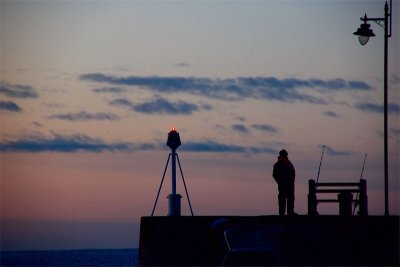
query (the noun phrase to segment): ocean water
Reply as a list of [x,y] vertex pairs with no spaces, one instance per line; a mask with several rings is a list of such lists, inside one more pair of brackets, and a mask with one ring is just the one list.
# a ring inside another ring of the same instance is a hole
[[42,251],[1,251],[0,258],[1,266],[68,266],[72,267],[77,266],[94,266],[98,267],[131,266],[138,266],[138,249],[87,249],[83,250],[64,250]]

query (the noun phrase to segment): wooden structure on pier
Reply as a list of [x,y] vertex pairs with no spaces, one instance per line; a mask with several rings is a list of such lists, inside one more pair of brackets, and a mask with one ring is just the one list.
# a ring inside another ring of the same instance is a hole
[[[353,214],[352,211],[353,204],[359,206],[359,216],[368,216],[368,205],[367,188],[367,184],[365,179],[360,179],[360,183],[316,183],[314,179],[310,179],[309,182],[308,207],[308,215],[318,215],[317,207],[318,203],[326,203],[339,202],[339,215],[346,216],[350,216]],[[333,193],[337,193],[337,199],[332,198],[326,199],[328,198],[317,198],[317,194],[331,194]],[[356,199],[353,199],[353,193],[356,193],[357,195]]]

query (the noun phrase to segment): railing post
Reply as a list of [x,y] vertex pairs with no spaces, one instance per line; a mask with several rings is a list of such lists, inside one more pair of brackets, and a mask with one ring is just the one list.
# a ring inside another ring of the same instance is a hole
[[308,215],[318,215],[317,208],[317,204],[316,189],[316,185],[315,180],[311,179],[309,179],[309,185],[308,204]]
[[367,183],[365,179],[361,179],[360,182],[360,189],[359,208],[359,215],[362,216],[367,216],[368,214],[368,206],[367,187]]

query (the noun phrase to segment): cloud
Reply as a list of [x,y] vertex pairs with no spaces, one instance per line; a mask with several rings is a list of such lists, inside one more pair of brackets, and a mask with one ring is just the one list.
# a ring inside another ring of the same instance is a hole
[[1,101],[0,99],[0,110],[5,110],[7,111],[19,113],[22,112],[22,108],[20,107],[15,103],[11,101]]
[[391,133],[396,136],[400,136],[400,128],[390,128],[390,133]]
[[27,85],[12,85],[7,83],[1,82],[0,83],[0,94],[6,95],[7,97],[16,98],[37,98],[38,94],[36,90],[32,87]]
[[52,103],[43,103],[43,105],[50,109],[57,109],[65,107],[65,105],[60,103],[50,102]]
[[103,120],[116,121],[120,119],[121,118],[117,115],[110,113],[94,113],[92,114],[85,111],[80,111],[82,112],[73,113],[69,113],[55,114],[48,117],[50,119],[55,119],[73,121],[78,121]]
[[234,124],[233,126],[232,124],[232,129],[240,133],[244,134],[248,134],[249,132],[249,131],[245,125],[241,124]]
[[182,151],[193,152],[216,153],[250,153],[259,154],[261,153],[266,154],[270,154],[274,155],[278,152],[274,149],[266,147],[249,147],[219,143],[211,140],[207,140],[202,142],[196,142],[190,141],[183,143],[181,149]]
[[157,114],[180,115],[189,115],[198,110],[200,108],[195,104],[193,104],[180,100],[176,102],[171,102],[166,99],[162,98],[157,98],[157,99],[137,104],[134,105],[134,110],[138,112],[149,114]]
[[62,152],[71,153],[83,151],[98,153],[107,151],[118,152],[129,152],[139,150],[152,150],[157,149],[155,145],[149,143],[137,144],[120,142],[108,143],[98,138],[92,138],[86,135],[78,134],[69,136],[57,134],[53,134],[51,137],[37,136],[32,136],[10,141],[5,141],[0,143],[0,152],[27,152],[31,153],[48,152]]
[[192,66],[188,63],[183,62],[175,64],[175,66],[185,68]]
[[209,104],[205,103],[202,103],[201,106],[202,109],[209,111],[213,109],[213,106]]
[[345,88],[359,90],[368,90],[372,89],[372,87],[366,83],[362,81],[349,81],[348,84],[348,86],[342,88]]
[[[349,156],[355,153],[351,152],[353,151],[348,151],[344,150],[342,151],[336,150],[331,147],[327,145],[325,145],[325,153],[326,153],[331,156]],[[324,145],[319,145],[317,146],[321,149],[323,146]]]
[[[95,153],[108,152],[124,152],[147,151],[158,151],[165,150],[166,146],[164,142],[147,143],[107,142],[99,138],[93,138],[89,136],[81,134],[67,135],[52,133],[52,136],[45,136],[39,135],[23,137],[15,140],[0,141],[0,152],[23,152],[30,153],[51,152],[66,153],[89,152]],[[187,141],[179,148],[183,151],[191,152],[226,153],[235,153],[272,154],[274,155],[278,152],[276,150],[268,147],[249,147],[220,143],[213,141],[206,140],[201,142]]]
[[119,87],[104,87],[102,88],[98,88],[92,89],[92,92],[99,93],[123,93],[127,91],[127,89]]
[[230,145],[214,142],[216,141],[205,140],[207,141],[201,142],[194,142],[190,141],[186,142],[182,145],[182,149],[183,151],[196,152],[226,152],[241,153],[245,152],[245,148],[240,146],[234,145]]
[[134,109],[134,103],[124,98],[118,98],[120,99],[115,99],[109,102],[110,105],[115,106],[120,106],[129,108]]
[[265,124],[253,124],[252,127],[257,130],[269,133],[275,134],[279,132],[279,130],[275,127],[271,125]]
[[332,90],[336,91],[341,90],[351,90],[366,91],[372,88],[369,84],[361,81],[346,81],[342,79],[323,80],[319,79],[299,79],[295,78],[281,79],[273,77],[240,77],[229,79],[216,79],[193,77],[170,77],[148,76],[136,76],[120,77],[98,73],[91,73],[80,75],[80,80],[117,85],[133,86],[159,93],[184,93],[216,99],[231,101],[243,100],[247,98],[286,102],[303,102],[317,104],[328,104],[324,99],[302,92],[306,89],[318,89],[323,91]]
[[326,116],[334,118],[339,118],[339,115],[336,113],[332,111],[325,111],[323,114]]
[[[359,109],[360,110],[368,112],[383,113],[384,111],[384,106],[383,104],[379,104],[368,102],[360,102],[356,104],[355,103],[355,108]],[[400,112],[400,105],[395,103],[388,103],[388,113],[399,114]]]
[[390,84],[393,86],[397,86],[400,82],[400,76],[396,75],[397,74],[392,74],[389,79]]
[[[180,100],[173,102],[161,97],[157,97],[152,100],[139,103],[134,103],[128,100],[123,98],[113,100],[108,104],[115,106],[119,106],[126,107],[137,112],[148,114],[156,114],[179,115],[190,115],[194,112],[198,111],[201,108],[197,105],[184,101]],[[200,107],[206,110],[209,110],[213,108],[209,105],[205,104]]]
[[31,122],[35,127],[39,127],[40,128],[44,126],[40,123],[35,121],[34,121],[32,122]]

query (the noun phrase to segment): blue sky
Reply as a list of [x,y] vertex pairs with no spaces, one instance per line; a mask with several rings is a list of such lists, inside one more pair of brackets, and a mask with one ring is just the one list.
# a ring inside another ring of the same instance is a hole
[[[296,169],[296,209],[301,215],[307,212],[308,179],[316,177],[322,146],[326,145],[320,180],[326,181],[359,181],[364,155],[368,154],[364,175],[367,180],[370,214],[383,215],[383,29],[371,22],[376,36],[363,47],[352,33],[361,25],[360,17],[366,13],[371,17],[383,17],[384,1],[24,1],[3,1],[1,5],[1,71],[0,94],[1,130],[1,178],[2,246],[6,249],[84,248],[99,247],[137,247],[139,218],[150,213],[168,154],[166,138],[171,127],[177,127],[183,143],[179,150],[195,215],[256,215],[277,213],[277,189],[271,175],[278,151],[285,148]],[[399,16],[394,15],[392,36],[389,41],[389,155],[390,213],[399,215],[399,81]],[[336,205],[319,206],[321,214],[338,214]],[[156,215],[166,215],[166,200],[161,199]],[[393,1],[393,14],[399,14],[399,1]],[[97,235],[108,230],[114,234],[102,238]],[[52,236],[39,225],[46,225],[54,231]],[[89,225],[93,225],[91,234],[81,235]],[[19,232],[37,241],[25,242]],[[167,196],[170,190],[168,182],[161,194]],[[183,214],[189,214],[185,204]]]

